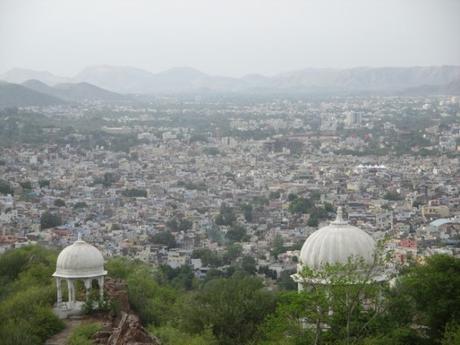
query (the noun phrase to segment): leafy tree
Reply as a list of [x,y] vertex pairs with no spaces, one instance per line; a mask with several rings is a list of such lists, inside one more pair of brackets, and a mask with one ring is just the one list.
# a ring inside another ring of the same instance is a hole
[[277,234],[274,239],[272,245],[272,249],[271,253],[276,259],[278,256],[278,255],[284,252],[285,252],[286,248],[284,246],[284,242],[283,237],[279,234]]
[[448,324],[447,324],[441,344],[444,345],[460,345],[460,326],[456,323],[452,322]]
[[295,271],[293,270],[285,270],[281,272],[279,277],[277,283],[280,289],[284,290],[291,291],[297,290],[297,285],[291,277],[291,275],[295,273]]
[[412,298],[415,304],[417,322],[429,327],[429,332],[431,339],[441,339],[446,325],[451,321],[460,320],[460,259],[444,255],[435,255],[426,259],[426,265],[416,265],[406,274],[401,279],[401,288],[403,292]]
[[214,147],[207,147],[203,149],[203,153],[206,153],[204,154],[214,156],[219,154],[220,152],[218,148]]
[[230,278],[215,279],[210,281],[200,290],[189,296],[180,313],[182,326],[185,331],[192,334],[200,334],[209,327],[220,344],[224,345],[231,344],[246,344],[254,338],[258,327],[268,314],[275,310],[274,298],[272,294],[264,290],[260,280],[252,277],[242,277],[234,276]]
[[54,204],[57,207],[65,207],[66,204],[65,204],[64,200],[60,199],[55,199]]
[[275,280],[277,279],[277,271],[275,270],[269,269],[269,267],[265,265],[261,266],[259,266],[258,272],[259,274],[263,274],[268,278]]
[[149,268],[141,266],[129,275],[127,280],[128,290],[128,296],[130,305],[138,314],[144,324],[151,324],[158,326],[165,323],[173,318],[174,311],[172,307],[177,299],[177,294],[176,290],[168,286],[162,286],[155,280],[153,272]]
[[309,199],[301,197],[296,197],[295,199],[291,201],[288,208],[291,213],[296,213],[303,214],[308,213],[310,209],[314,206],[313,202]]
[[375,336],[365,338],[362,343],[364,345],[420,345],[424,343],[423,339],[417,334],[417,332],[409,327],[404,327],[402,328],[390,329],[387,333]]
[[50,183],[50,181],[48,180],[42,179],[38,181],[40,188],[49,187]]
[[142,197],[146,198],[147,196],[147,191],[142,189],[127,189],[122,192],[122,195],[126,197]]
[[251,204],[244,204],[240,207],[242,208],[244,217],[247,222],[252,222],[253,218],[253,208]]
[[192,258],[197,258],[201,259],[202,263],[204,266],[217,267],[222,265],[222,258],[216,253],[207,248],[198,248],[200,249],[195,249],[192,253]]
[[21,187],[24,189],[28,189],[28,190],[32,189],[32,185],[31,181],[22,181],[24,182],[20,182]]
[[288,201],[291,202],[298,198],[298,196],[297,195],[293,193],[289,193],[288,196]]
[[233,243],[236,242],[240,242],[246,239],[247,237],[247,232],[245,227],[239,224],[237,224],[232,226],[228,232],[227,231],[226,237],[229,241]]
[[228,246],[226,251],[224,255],[223,256],[223,260],[225,264],[230,264],[234,261],[239,257],[240,257],[242,252],[242,248],[241,245],[235,243]]
[[168,220],[166,224],[166,225],[170,230],[175,232],[180,231],[186,231],[192,228],[193,224],[190,220],[186,219],[181,219],[173,218],[169,220]]
[[233,224],[236,220],[236,216],[235,216],[233,208],[229,207],[224,203],[222,203],[219,214],[218,215],[215,220],[216,224],[219,225],[233,225]]
[[[291,337],[293,344],[301,343],[328,344],[349,344],[359,341],[368,335],[378,322],[382,322],[385,309],[384,303],[381,297],[385,287],[384,285],[373,283],[372,278],[375,271],[375,266],[366,264],[361,260],[351,258],[346,264],[327,265],[323,268],[316,270],[305,268],[297,277],[304,281],[305,291],[300,293],[285,293],[280,295],[280,302],[276,312],[273,317],[269,319],[264,327],[263,336],[272,341],[283,336]],[[310,282],[326,282],[328,284],[311,284]]]
[[170,284],[174,287],[178,289],[187,290],[191,290],[194,286],[195,281],[195,277],[191,267],[187,265],[182,266],[177,268],[172,268],[167,265],[160,265],[160,273],[166,280]]
[[0,180],[0,193],[3,194],[13,194],[13,190],[9,182],[8,182],[4,180]]
[[254,257],[250,256],[244,256],[242,259],[241,264],[241,268],[242,270],[250,275],[254,275],[255,274],[257,270],[256,265],[256,261]]
[[73,208],[76,209],[80,209],[85,208],[89,205],[86,204],[86,202],[78,202],[74,204]]
[[105,187],[109,187],[113,185],[113,183],[114,183],[118,181],[118,177],[114,175],[114,174],[110,172],[105,172],[107,173],[104,173],[102,181],[102,185]]
[[43,213],[40,218],[40,226],[42,230],[55,227],[61,225],[62,225],[62,221],[60,215],[48,211],[44,213]]
[[152,236],[152,242],[156,244],[161,244],[166,246],[170,248],[173,248],[177,246],[177,244],[175,240],[175,237],[168,231],[162,231]]
[[111,277],[126,280],[131,273],[135,271],[139,267],[140,263],[129,259],[125,257],[114,257],[109,260],[105,265],[108,272]]
[[279,199],[281,194],[280,191],[272,191],[271,193],[270,191],[269,198],[270,199],[272,200]]
[[207,271],[206,276],[204,282],[205,283],[209,281],[215,279],[222,278],[224,277],[224,273],[221,271],[217,269],[211,268],[213,269],[208,270],[208,273]]
[[383,197],[385,200],[396,201],[403,200],[403,198],[400,194],[395,191],[387,191]]
[[257,207],[262,207],[269,204],[269,200],[266,197],[262,196],[256,196],[254,197],[253,198],[253,204]]
[[336,212],[336,211],[334,207],[331,203],[325,202],[324,204],[324,208],[325,212],[329,213]]
[[317,227],[319,223],[318,218],[315,214],[310,214],[310,216],[307,222],[307,225],[311,227]]
[[321,193],[318,191],[313,191],[310,193],[310,197],[312,200],[316,200],[316,201],[320,200],[321,196]]
[[64,326],[51,309],[52,304],[55,300],[55,290],[53,282],[50,278],[56,261],[56,253],[37,246],[30,246],[9,251],[0,256],[0,339],[2,344],[42,344],[47,338],[61,330]]

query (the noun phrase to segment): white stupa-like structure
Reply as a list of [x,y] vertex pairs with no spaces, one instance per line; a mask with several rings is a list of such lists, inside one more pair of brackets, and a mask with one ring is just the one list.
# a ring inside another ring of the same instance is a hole
[[315,270],[319,270],[328,264],[332,265],[340,263],[344,264],[348,262],[349,258],[359,259],[363,259],[366,264],[373,265],[376,246],[374,239],[364,231],[354,226],[350,225],[347,221],[343,219],[343,212],[341,207],[338,207],[336,220],[331,222],[328,226],[323,227],[316,231],[307,238],[301,249],[300,253],[299,262],[297,266],[297,274],[292,275],[293,280],[297,282],[299,291],[302,291],[306,282],[301,273],[305,267]]
[[[57,289],[57,302],[55,310],[61,317],[65,317],[81,313],[84,302],[76,300],[75,287],[75,282],[79,280],[83,281],[86,292],[86,299],[88,299],[93,280],[98,281],[99,291],[99,295],[102,300],[103,296],[104,276],[108,273],[104,269],[104,260],[102,254],[97,248],[82,240],[79,233],[77,241],[63,249],[57,259],[56,270],[52,277],[55,277]],[[63,280],[67,282],[68,297],[67,301],[63,301],[62,290],[62,284]]]

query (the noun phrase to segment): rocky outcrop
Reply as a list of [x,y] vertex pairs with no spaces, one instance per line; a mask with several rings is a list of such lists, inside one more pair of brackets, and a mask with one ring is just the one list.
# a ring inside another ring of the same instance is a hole
[[137,315],[123,312],[122,313],[120,320],[116,327],[107,327],[95,334],[92,338],[95,344],[106,345],[161,345],[161,342],[157,338],[150,335],[149,334],[142,325]]
[[120,322],[117,327],[113,329],[112,333],[108,339],[106,345],[160,345],[160,341],[156,338],[149,335],[148,333],[141,324],[139,319],[136,315],[132,314],[123,313]]
[[117,304],[120,312],[124,312],[129,313],[130,309],[128,297],[127,286],[124,281],[118,279],[106,278],[105,285],[104,283],[105,294],[109,300]]
[[142,325],[138,316],[133,313],[130,308],[129,303],[126,283],[121,280],[117,280],[108,278],[105,283],[105,294],[109,300],[117,305],[116,311],[112,310],[111,316],[109,317],[109,321],[102,330],[96,333],[92,338],[95,344],[104,345],[161,345],[160,340],[150,335]]

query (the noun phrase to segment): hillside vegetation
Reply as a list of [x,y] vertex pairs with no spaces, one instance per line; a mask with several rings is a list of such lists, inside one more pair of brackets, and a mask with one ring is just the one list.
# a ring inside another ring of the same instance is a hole
[[[129,302],[150,332],[160,338],[165,345],[198,344],[202,345],[253,344],[268,345],[335,344],[378,345],[460,344],[460,260],[449,256],[438,255],[427,259],[426,264],[413,266],[405,271],[392,289],[385,286],[348,287],[338,284],[326,294],[324,288],[319,288],[303,293],[292,291],[270,291],[265,288],[262,280],[238,266],[224,274],[214,270],[203,280],[197,280],[189,267],[174,269],[164,266],[155,268],[143,263],[122,258],[111,259],[106,265],[109,275],[126,281],[128,290]],[[64,324],[53,315],[51,308],[55,300],[55,289],[52,277],[57,252],[37,246],[32,246],[9,251],[0,256],[0,337],[2,345],[16,345],[43,344],[47,338],[61,330]],[[305,327],[307,320],[318,320],[330,326],[319,332],[315,327]],[[364,301],[368,302],[377,296],[370,308]],[[367,299],[355,298],[364,293]]]

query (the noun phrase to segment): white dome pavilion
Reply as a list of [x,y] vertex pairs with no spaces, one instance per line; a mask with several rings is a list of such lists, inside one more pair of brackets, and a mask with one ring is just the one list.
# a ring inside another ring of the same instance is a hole
[[[97,248],[82,240],[79,233],[77,241],[62,250],[57,259],[56,270],[53,276],[55,277],[57,289],[57,302],[55,311],[59,316],[63,318],[81,313],[82,309],[84,303],[76,300],[75,282],[78,280],[83,280],[86,292],[86,299],[88,300],[93,280],[97,281],[99,289],[99,298],[103,299],[104,276],[108,273],[104,269],[104,260],[102,254]],[[62,283],[63,279],[67,282],[68,298],[67,302],[63,302],[62,293]]]
[[342,209],[340,206],[337,211],[337,219],[326,226],[316,231],[308,237],[301,249],[299,261],[302,266],[306,266],[312,269],[318,269],[328,264],[346,263],[350,257],[357,258],[363,258],[367,264],[372,264],[374,259],[375,245],[374,239],[364,231],[356,227],[349,224],[343,218]]
[[59,255],[57,259],[56,271],[53,276],[58,276],[62,278],[84,278],[95,277],[108,274],[104,269],[104,260],[100,251],[95,247],[84,241],[80,239],[80,238],[71,245],[66,247]]
[[[304,284],[328,284],[328,280],[305,279],[302,275],[303,268],[307,267],[313,270],[319,270],[327,265],[342,264],[347,263],[349,259],[363,259],[366,264],[373,265],[376,246],[374,239],[364,231],[356,227],[349,224],[343,218],[342,208],[338,207],[336,220],[332,222],[328,225],[316,231],[307,238],[301,249],[300,254],[299,262],[297,266],[297,273],[291,276],[294,281],[298,283],[298,288],[300,292],[305,288]],[[376,276],[371,278],[375,281],[380,281],[386,279],[382,276]]]

